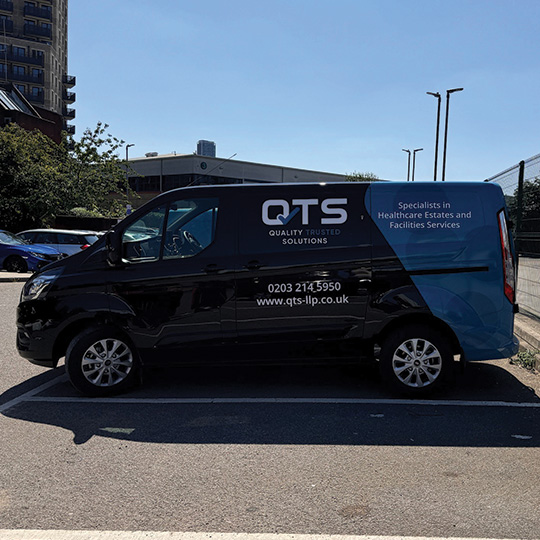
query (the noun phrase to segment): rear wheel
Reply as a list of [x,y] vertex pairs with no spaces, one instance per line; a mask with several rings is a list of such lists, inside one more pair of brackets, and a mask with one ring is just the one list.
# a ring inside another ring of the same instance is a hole
[[395,390],[411,395],[422,395],[440,387],[445,383],[452,369],[453,358],[448,341],[440,332],[426,325],[409,325],[394,332],[386,338],[381,348],[380,361],[381,373],[386,383]]
[[128,339],[120,335],[114,328],[96,328],[82,333],[75,337],[69,345],[66,355],[66,369],[71,382],[83,394],[93,396],[101,396],[115,394],[124,391],[133,385],[139,364],[135,348]]
[[24,273],[28,271],[28,266],[26,261],[20,256],[15,255],[9,257],[4,263],[5,269],[9,272]]

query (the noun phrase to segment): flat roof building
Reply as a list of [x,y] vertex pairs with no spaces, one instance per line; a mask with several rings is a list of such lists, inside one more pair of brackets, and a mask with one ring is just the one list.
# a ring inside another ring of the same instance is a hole
[[173,189],[193,185],[217,184],[258,183],[324,182],[342,182],[346,180],[346,175],[308,170],[265,164],[191,154],[172,154],[156,155],[150,152],[146,157],[133,158],[129,159],[129,168],[128,174],[130,189],[137,193],[141,198],[131,203],[136,207],[140,206],[160,193]]

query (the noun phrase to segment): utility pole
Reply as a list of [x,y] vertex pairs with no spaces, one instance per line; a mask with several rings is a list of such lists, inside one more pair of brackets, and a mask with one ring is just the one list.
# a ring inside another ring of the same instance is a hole
[[415,169],[415,160],[416,152],[422,151],[423,149],[424,148],[420,148],[418,149],[414,149],[413,152],[413,159],[412,176],[412,180],[414,183]]
[[433,96],[437,98],[438,102],[437,109],[436,132],[435,145],[434,170],[434,181],[438,180],[437,179],[438,152],[439,139],[440,123],[441,98],[441,94],[437,92],[436,93],[432,92],[425,92],[428,94]]
[[443,154],[442,177],[442,181],[445,181],[446,158],[447,146],[448,125],[449,111],[450,94],[461,91],[463,91],[463,88],[453,88],[455,89],[450,89],[446,91],[446,109],[445,124],[444,147]]
[[409,181],[410,177],[410,169],[411,155],[411,151],[408,149],[403,149],[401,150],[408,153],[408,161],[407,178],[407,182]]

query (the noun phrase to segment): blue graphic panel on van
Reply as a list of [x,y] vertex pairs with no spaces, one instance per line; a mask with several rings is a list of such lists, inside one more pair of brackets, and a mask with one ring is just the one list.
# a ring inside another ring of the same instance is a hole
[[515,351],[512,332],[513,306],[504,295],[501,245],[497,214],[505,205],[501,189],[493,184],[458,182],[433,185],[418,183],[376,183],[371,185],[366,195],[366,207],[374,222],[409,274],[433,314],[450,325],[456,334],[468,360],[478,360],[507,357]]

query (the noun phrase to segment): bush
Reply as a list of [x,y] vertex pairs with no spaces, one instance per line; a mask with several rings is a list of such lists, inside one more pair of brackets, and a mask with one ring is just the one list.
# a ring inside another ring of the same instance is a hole
[[516,356],[511,359],[511,364],[518,365],[532,371],[536,368],[538,351],[524,350],[526,351],[520,351]]
[[77,217],[86,218],[100,218],[105,217],[99,212],[94,210],[90,210],[82,207],[75,207],[77,208],[72,208],[70,211],[70,215]]

